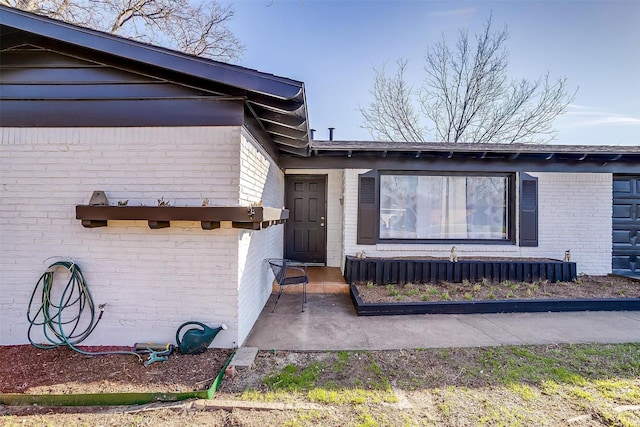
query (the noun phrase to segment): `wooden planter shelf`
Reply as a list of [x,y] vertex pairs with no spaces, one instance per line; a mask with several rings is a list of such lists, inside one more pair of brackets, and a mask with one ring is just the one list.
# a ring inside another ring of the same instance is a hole
[[209,230],[220,228],[222,222],[230,222],[233,228],[259,230],[274,225],[280,224],[287,220],[290,212],[286,209],[267,207],[221,207],[217,206],[195,207],[163,206],[114,206],[92,205],[76,205],[76,219],[81,220],[83,226],[87,228],[106,227],[109,220],[147,220],[151,229],[158,229],[170,227],[172,221],[200,221],[202,229]]

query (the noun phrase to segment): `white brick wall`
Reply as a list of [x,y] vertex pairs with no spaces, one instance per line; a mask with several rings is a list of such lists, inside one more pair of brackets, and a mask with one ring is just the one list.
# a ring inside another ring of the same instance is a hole
[[286,174],[315,175],[327,175],[327,197],[326,201],[327,205],[326,225],[327,241],[327,258],[326,265],[330,267],[340,267],[344,258],[344,254],[342,250],[343,214],[343,170],[314,169],[289,169],[285,171]]
[[203,128],[26,129],[5,128],[1,130],[0,195],[0,344],[26,343],[26,316],[27,304],[33,288],[53,256],[70,257],[82,267],[95,303],[109,303],[101,324],[85,343],[89,345],[130,345],[138,341],[173,341],[177,327],[186,320],[198,320],[213,325],[224,322],[231,328],[215,338],[214,346],[231,346],[238,342],[238,263],[239,231],[230,229],[204,231],[197,222],[172,223],[172,228],[151,231],[145,221],[112,221],[107,228],[85,229],[75,217],[75,204],[87,204],[93,190],[103,190],[114,205],[119,200],[129,199],[129,205],[154,204],[161,197],[175,205],[200,205],[203,197],[209,198],[211,205],[237,205],[240,198],[240,127]]
[[[283,254],[283,247],[284,225],[275,225],[259,231],[240,231],[238,237],[239,250],[238,257],[238,310],[239,314],[238,337],[238,346],[244,342],[271,293],[273,276],[269,270],[268,265],[262,261],[267,258],[281,258]],[[284,203],[284,175],[274,162],[262,149],[246,130],[242,131],[241,146],[240,204],[245,205],[260,202],[265,206],[274,207],[282,207]]]
[[577,263],[578,272],[590,274],[611,274],[612,248],[612,174],[562,173],[529,173],[538,177],[539,192],[539,246],[535,248],[522,248],[522,256],[544,256],[562,259],[565,250],[571,249],[572,260]]
[[[529,173],[539,178],[539,246],[534,248],[511,245],[468,245],[456,243],[459,255],[465,256],[547,257],[561,260],[566,249],[570,249],[579,272],[590,274],[607,274],[611,272],[612,198],[612,175],[591,173]],[[358,175],[368,170],[345,170],[344,181],[344,254],[352,255],[364,250],[368,256],[448,256],[451,248],[451,244],[382,244],[362,246],[356,244]]]

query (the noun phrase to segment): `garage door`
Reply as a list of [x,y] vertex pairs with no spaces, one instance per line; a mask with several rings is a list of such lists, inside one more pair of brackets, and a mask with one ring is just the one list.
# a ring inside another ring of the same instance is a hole
[[631,275],[640,278],[640,175],[614,175],[613,194],[613,252],[612,269],[615,274]]

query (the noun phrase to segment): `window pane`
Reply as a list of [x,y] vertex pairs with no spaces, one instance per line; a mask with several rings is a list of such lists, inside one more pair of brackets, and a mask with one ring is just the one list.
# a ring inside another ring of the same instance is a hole
[[380,238],[385,239],[508,239],[507,195],[508,181],[507,177],[422,176],[391,175],[382,175],[380,194]]
[[416,188],[418,177],[414,176],[381,175],[380,208],[380,238],[404,239],[416,238],[416,197],[417,193]]

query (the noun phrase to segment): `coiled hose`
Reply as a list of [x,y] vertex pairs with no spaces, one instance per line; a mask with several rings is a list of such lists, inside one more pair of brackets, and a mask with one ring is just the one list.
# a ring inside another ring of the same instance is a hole
[[[105,305],[98,306],[100,313],[96,318],[95,306],[81,270],[77,264],[69,261],[59,261],[50,265],[38,281],[31,296],[27,312],[27,318],[29,322],[28,335],[29,342],[35,347],[43,349],[49,349],[61,346],[67,346],[79,353],[92,356],[115,354],[129,354],[137,356],[138,360],[142,362],[140,355],[132,351],[89,352],[75,347],[87,338],[93,331],[101,320]],[[70,278],[62,292],[57,305],[52,299],[52,292],[54,281],[54,273],[59,269],[65,269],[70,273]],[[50,344],[36,343],[32,338],[32,328],[42,326],[43,334]],[[32,316],[37,292],[42,287],[40,305],[36,313]]]

